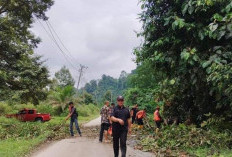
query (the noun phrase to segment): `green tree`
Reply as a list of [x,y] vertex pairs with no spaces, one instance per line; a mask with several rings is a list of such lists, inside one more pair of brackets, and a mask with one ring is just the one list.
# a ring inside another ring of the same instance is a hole
[[183,121],[189,117],[196,122],[203,121],[205,113],[211,112],[218,115],[229,116],[226,112],[231,111],[231,76],[230,71],[232,64],[232,4],[231,0],[224,0],[220,1],[216,0],[177,0],[173,1],[163,0],[141,0],[143,12],[139,15],[143,23],[143,30],[139,35],[144,37],[144,41],[141,47],[137,48],[134,53],[137,57],[136,59],[137,63],[151,62],[152,67],[155,72],[163,74],[166,78],[159,82],[161,89],[165,88],[167,92],[162,94],[171,94],[170,98],[166,95],[171,103],[164,111],[178,114]]
[[67,102],[67,100],[72,98],[72,97],[75,93],[75,88],[73,86],[67,85],[69,86],[66,86],[62,88],[58,88],[59,94],[59,96],[62,103]]
[[58,81],[59,86],[63,87],[68,86],[74,86],[75,82],[73,78],[72,77],[71,73],[70,73],[69,69],[67,69],[64,65],[59,71],[55,73],[55,77]]
[[52,0],[30,0],[32,1],[22,0],[18,1],[14,0],[1,0],[0,3],[0,70],[0,94],[1,100],[11,99],[10,98],[17,93],[23,102],[27,102],[30,101],[38,105],[40,99],[41,100],[46,99],[46,93],[45,86],[49,83],[48,76],[48,71],[46,67],[41,63],[44,63],[40,61],[40,57],[35,56],[33,50],[37,45],[41,41],[33,35],[30,31],[30,27],[31,28],[35,18],[46,20],[47,18],[45,12],[52,6],[53,2]]
[[89,94],[94,94],[94,93],[97,89],[98,85],[96,80],[91,80],[90,83],[87,83],[84,88],[85,88],[86,92],[91,93]]
[[[95,97],[96,101],[105,101],[105,92],[106,94],[108,90],[109,91],[112,93],[112,101],[115,101],[117,96],[118,95],[122,95],[125,89],[126,90],[128,86],[128,81],[127,79],[129,74],[128,74],[124,71],[122,71],[119,78],[114,78],[110,76],[104,75],[102,75],[102,78],[98,80],[91,80],[90,83],[87,83],[82,90],[83,90],[91,94]],[[107,98],[107,100],[111,100],[111,96],[110,98]],[[99,98],[101,99],[98,99]]]
[[93,103],[94,103],[93,96],[90,94],[86,92],[84,92],[83,97],[84,99],[84,103],[87,105]]
[[112,101],[112,96],[113,96],[111,91],[109,90],[105,92],[107,93],[104,94],[104,100],[111,101]]
[[118,86],[117,84],[117,88],[123,90],[127,88],[127,80],[128,74],[124,71],[122,71],[117,82]]

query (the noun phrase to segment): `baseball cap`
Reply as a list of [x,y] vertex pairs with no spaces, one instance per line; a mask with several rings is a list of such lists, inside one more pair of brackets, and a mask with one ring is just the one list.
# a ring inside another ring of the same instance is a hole
[[122,100],[124,100],[124,97],[122,96],[118,96],[117,99],[117,101]]

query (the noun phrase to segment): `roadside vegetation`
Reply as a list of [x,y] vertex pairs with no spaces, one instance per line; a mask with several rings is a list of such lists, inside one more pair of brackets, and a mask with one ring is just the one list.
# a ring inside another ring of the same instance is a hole
[[141,130],[135,129],[135,134],[139,134],[139,138],[136,139],[137,143],[136,148],[145,151],[149,151],[153,153],[158,156],[179,156],[183,155],[188,156],[223,156],[227,157],[228,156],[232,156],[231,146],[232,142],[231,130],[226,129],[226,130],[221,129],[217,130],[215,125],[213,128],[208,126],[200,127],[196,127],[195,125],[191,125],[179,124],[180,125],[167,126],[163,126],[163,128],[156,134],[154,130],[156,128],[152,129],[146,128],[145,130]]
[[[44,142],[48,140],[56,140],[64,138],[70,136],[69,129],[69,121],[65,121],[65,117],[68,113],[68,108],[61,114],[55,110],[52,109],[48,106],[40,106],[36,107],[32,105],[22,105],[22,107],[33,108],[37,109],[44,113],[51,113],[53,118],[49,121],[44,123],[34,122],[21,122],[15,119],[4,118],[4,115],[0,116],[0,156],[9,157],[17,157],[26,155],[31,152],[37,147]],[[92,104],[87,105],[76,105],[79,115],[78,119],[80,124],[87,122],[99,116],[99,108]],[[5,113],[13,112],[17,112],[20,108],[19,106],[13,107],[13,111],[8,109],[12,108],[5,104],[4,106],[7,106]],[[2,104],[0,106],[3,106]]]

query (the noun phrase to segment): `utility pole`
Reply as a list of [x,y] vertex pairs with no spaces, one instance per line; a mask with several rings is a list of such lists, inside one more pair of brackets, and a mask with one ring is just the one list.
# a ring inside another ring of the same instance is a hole
[[83,75],[84,69],[85,69],[89,68],[85,66],[81,64],[80,63],[79,75],[77,87],[77,91],[79,88],[79,87],[82,75]]
[[112,96],[113,98],[112,94],[112,90],[111,93],[111,104],[112,102]]

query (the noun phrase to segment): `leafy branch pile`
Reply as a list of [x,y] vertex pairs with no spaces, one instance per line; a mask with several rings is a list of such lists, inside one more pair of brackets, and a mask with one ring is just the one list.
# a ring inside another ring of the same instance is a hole
[[197,128],[197,127],[193,125],[191,126],[186,126],[182,124],[178,126],[169,126],[162,128],[162,130],[157,134],[150,134],[149,136],[143,137],[142,136],[141,141],[137,147],[137,148],[141,149],[145,151],[151,151],[155,153],[164,153],[167,155],[169,154],[175,156],[181,152],[184,151],[188,151],[188,149],[210,148],[215,150],[215,152],[218,151],[232,148],[232,140],[231,131],[226,130],[221,132],[216,131],[209,129],[210,130],[205,130],[201,128]]
[[61,121],[54,120],[50,120],[52,121],[48,123],[39,123],[25,122],[21,122],[14,119],[9,119],[2,117],[0,117],[0,138],[1,140],[12,139],[10,138],[17,139],[21,139],[19,138],[28,139],[32,139],[41,136],[45,137],[47,139],[54,139],[52,138],[58,139],[62,138],[68,135],[69,133],[67,127],[68,129],[68,125],[63,124],[61,127]]

